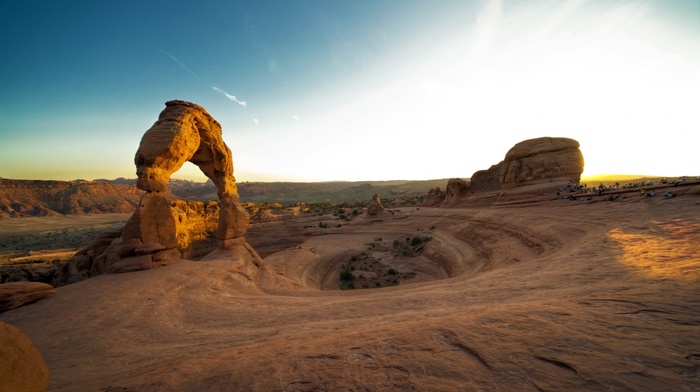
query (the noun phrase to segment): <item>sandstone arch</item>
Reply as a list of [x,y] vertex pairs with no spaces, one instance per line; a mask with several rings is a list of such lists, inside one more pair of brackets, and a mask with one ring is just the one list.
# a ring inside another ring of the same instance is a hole
[[162,111],[158,120],[143,136],[135,156],[135,162],[137,169],[137,188],[150,192],[164,192],[167,188],[167,183],[173,173],[180,169],[185,162],[189,161],[196,165],[215,184],[221,207],[218,228],[216,234],[217,239],[223,241],[244,236],[247,229],[247,217],[241,206],[233,172],[232,153],[223,140],[221,126],[204,108],[192,103],[177,100],[166,102],[166,108]]
[[121,235],[91,267],[90,276],[104,271],[121,272],[152,268],[172,263],[180,258],[176,234],[176,222],[170,208],[170,203],[165,194],[170,177],[188,161],[196,165],[216,185],[220,206],[218,226],[215,234],[219,249],[237,249],[237,254],[247,254],[255,265],[262,266],[262,261],[255,251],[244,241],[249,219],[241,205],[235,181],[231,151],[223,140],[221,126],[204,108],[189,102],[176,100],[167,102],[157,121],[143,136],[134,159],[137,170],[137,188],[146,191],[140,201],[138,208],[126,224]]

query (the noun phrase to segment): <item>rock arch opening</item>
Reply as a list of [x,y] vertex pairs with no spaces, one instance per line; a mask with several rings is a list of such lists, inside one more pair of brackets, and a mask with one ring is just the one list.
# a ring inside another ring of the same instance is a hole
[[138,207],[123,229],[122,234],[91,267],[90,275],[95,275],[107,270],[114,272],[125,272],[152,268],[169,264],[179,260],[180,254],[177,248],[176,223],[165,194],[171,175],[180,169],[186,162],[192,162],[216,185],[220,208],[218,224],[215,232],[218,248],[225,249],[242,247],[249,253],[253,262],[258,266],[262,266],[262,261],[245,239],[249,219],[241,205],[233,173],[233,164],[231,151],[223,140],[221,125],[201,106],[185,101],[176,100],[167,102],[157,121],[144,133],[134,159],[137,176],[137,188],[146,192],[142,197]]

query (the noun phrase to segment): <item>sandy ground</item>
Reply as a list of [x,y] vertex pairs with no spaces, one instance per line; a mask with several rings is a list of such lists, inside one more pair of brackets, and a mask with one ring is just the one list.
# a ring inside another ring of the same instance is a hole
[[[104,275],[58,289],[55,296],[0,315],[0,320],[19,327],[33,340],[51,370],[51,391],[557,391],[568,390],[621,391],[700,391],[700,241],[700,197],[691,195],[671,199],[639,198],[597,203],[563,200],[499,208],[404,208],[394,215],[358,219],[338,229],[314,230],[302,242],[265,257],[266,267],[254,281],[242,277],[240,264],[224,259],[202,262],[183,261],[160,269],[116,275]],[[419,268],[421,259],[427,265],[422,279],[407,279],[397,286],[357,290],[330,290],[342,265],[354,255],[370,251],[367,244],[381,237],[383,242],[420,234],[433,237],[419,257],[408,260],[386,256],[385,265],[400,270]]]
[[91,241],[99,233],[108,229],[114,229],[122,227],[129,218],[132,213],[94,214],[15,218],[0,218],[0,260],[8,257],[29,255],[28,252],[58,250],[61,254],[71,248],[74,252]]

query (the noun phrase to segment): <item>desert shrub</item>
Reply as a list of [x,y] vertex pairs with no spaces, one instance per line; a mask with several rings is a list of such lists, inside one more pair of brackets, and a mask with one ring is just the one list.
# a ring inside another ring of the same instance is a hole
[[340,275],[340,280],[343,281],[351,281],[355,278],[354,277],[350,269],[348,268],[344,268],[346,269],[341,270]]
[[397,271],[393,268],[389,268],[387,272],[390,275],[396,275],[397,273]]

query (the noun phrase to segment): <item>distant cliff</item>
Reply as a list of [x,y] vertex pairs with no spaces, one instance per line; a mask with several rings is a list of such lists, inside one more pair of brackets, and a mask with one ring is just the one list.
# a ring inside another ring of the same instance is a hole
[[[115,180],[78,181],[24,180],[0,179],[0,218],[76,214],[111,213],[126,213],[135,211],[143,191],[136,190],[135,179],[120,178]],[[246,182],[237,184],[242,201],[261,203],[280,203],[290,205],[300,202],[309,203],[320,203],[365,202],[375,194],[384,199],[404,198],[407,204],[420,202],[429,189],[436,187],[446,187],[447,179],[442,180],[410,181],[323,182],[312,183],[278,182]],[[183,199],[193,201],[208,201],[217,200],[216,187],[210,182],[204,183],[174,179],[168,183],[169,195],[172,199]]]
[[132,212],[139,203],[140,193],[134,185],[116,185],[104,182],[82,181],[57,181],[0,179],[0,217],[47,216],[61,214],[114,213]]

